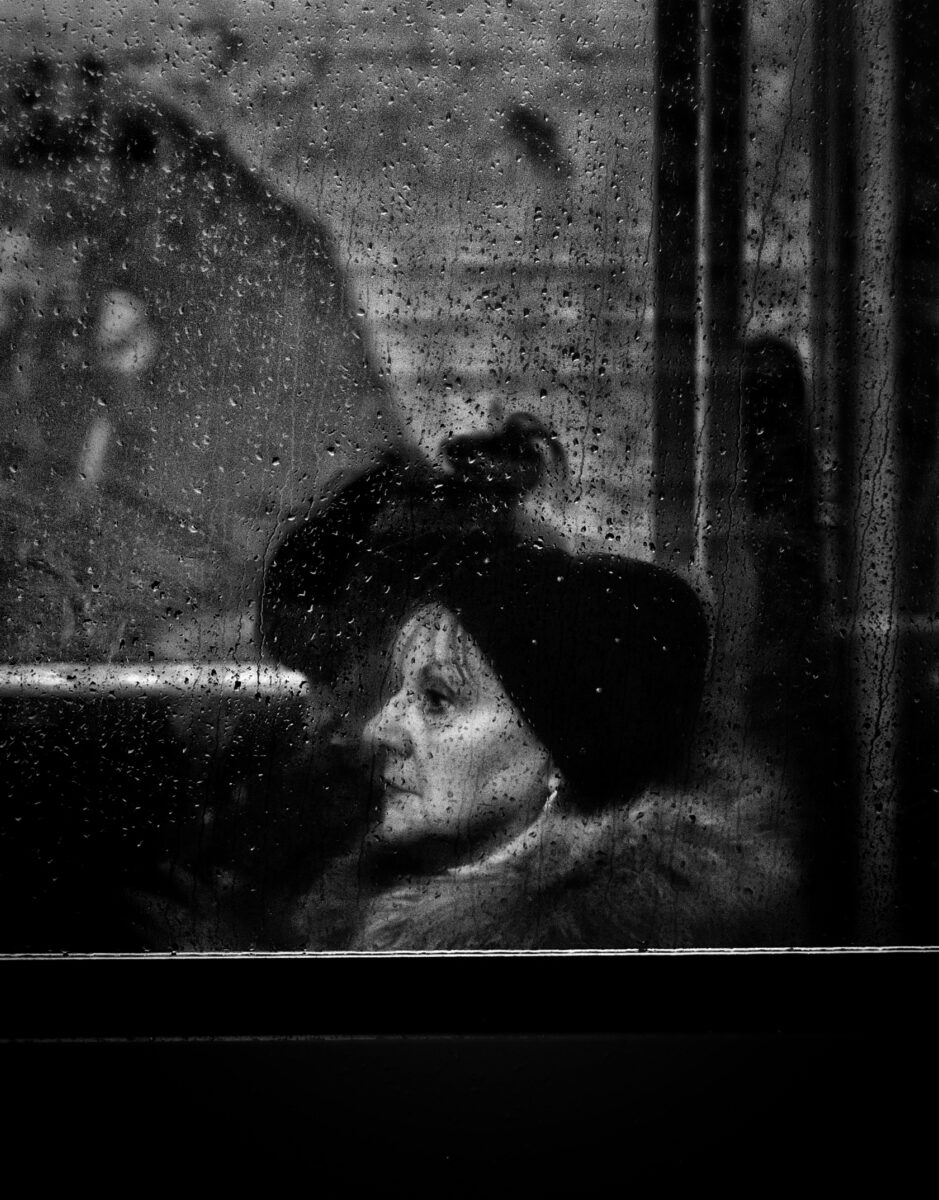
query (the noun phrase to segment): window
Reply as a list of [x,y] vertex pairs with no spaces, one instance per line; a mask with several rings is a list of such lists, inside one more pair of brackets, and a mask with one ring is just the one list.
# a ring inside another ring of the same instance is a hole
[[[424,585],[421,545],[508,533],[551,554],[655,562],[691,584],[712,627],[710,671],[692,750],[676,735],[673,766],[698,782],[655,802],[654,822],[686,839],[687,857],[653,857],[680,925],[682,870],[717,924],[593,928],[590,905],[573,920],[584,945],[735,944],[886,944],[931,941],[936,764],[928,749],[934,712],[935,502],[934,174],[930,25],[925,7],[774,2],[462,4],[434,14],[423,5],[195,3],[182,15],[97,2],[61,22],[13,12],[4,23],[0,219],[0,611],[2,743],[11,796],[2,819],[7,905],[0,951],[344,948],[355,935],[348,856],[367,843],[384,800],[360,733],[387,697],[390,635]],[[543,714],[506,665],[502,683],[557,756],[575,729],[583,672],[558,668],[572,706],[565,723]],[[572,650],[569,614],[525,639],[545,661],[590,663],[586,629]],[[701,874],[709,845],[732,848],[734,825],[747,866]],[[400,847],[376,867],[376,895],[414,862]],[[480,950],[537,936],[496,919]],[[462,871],[454,836],[423,872]],[[620,796],[627,845],[646,808]],[[614,756],[594,743],[595,721],[577,753]],[[643,633],[666,654],[673,627]],[[428,913],[417,948],[437,949]]]

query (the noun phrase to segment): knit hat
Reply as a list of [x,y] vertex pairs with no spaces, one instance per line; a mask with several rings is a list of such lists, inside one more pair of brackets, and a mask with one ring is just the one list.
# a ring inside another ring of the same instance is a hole
[[512,414],[498,430],[448,438],[441,450],[449,471],[396,451],[385,452],[366,471],[337,476],[305,513],[297,513],[286,523],[289,531],[266,564],[260,601],[262,632],[266,650],[286,665],[331,678],[349,652],[384,638],[386,619],[397,620],[396,599],[407,600],[408,584],[443,547],[483,531],[490,536],[508,535],[515,525],[520,499],[538,487],[551,461],[566,461],[557,440],[538,420],[526,414]]
[[408,582],[451,541],[484,528],[484,519],[495,520],[492,511],[485,512],[480,497],[417,461],[390,451],[364,473],[337,477],[309,514],[295,521],[288,536],[277,549],[265,571],[261,602],[262,628],[266,649],[283,664],[329,679],[347,657],[366,644],[380,644],[387,638],[387,624],[402,617],[398,604],[408,602]]
[[643,561],[608,555],[575,558],[563,551],[508,539],[470,538],[439,556],[411,597],[411,604],[436,600],[457,615],[499,677],[505,689],[581,800],[592,803],[634,791],[650,781],[668,776],[684,761],[702,694],[709,639],[703,606],[690,586],[673,573]]

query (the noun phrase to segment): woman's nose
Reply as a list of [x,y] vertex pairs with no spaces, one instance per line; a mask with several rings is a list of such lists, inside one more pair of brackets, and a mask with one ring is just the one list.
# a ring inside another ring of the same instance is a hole
[[406,698],[405,690],[401,689],[385,703],[383,707],[369,720],[364,729],[363,736],[368,745],[393,750],[403,754],[408,751],[410,744],[404,721]]

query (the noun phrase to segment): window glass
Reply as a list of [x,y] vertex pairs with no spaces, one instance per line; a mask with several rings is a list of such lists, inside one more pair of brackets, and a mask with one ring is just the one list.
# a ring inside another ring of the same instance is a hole
[[[908,113],[931,102],[914,13],[890,26],[786,0],[678,5],[671,0],[370,5],[362,0],[199,0],[187,6],[66,0],[54,6],[0,5],[0,735],[11,797],[1,820],[5,903],[0,952],[703,947],[899,941],[913,937],[933,868],[911,848],[930,830],[933,762],[912,746],[935,685],[896,666],[901,626],[926,662],[935,559],[934,408],[929,256],[934,152],[920,147],[902,187],[882,190]],[[880,127],[843,99],[900,80]]]

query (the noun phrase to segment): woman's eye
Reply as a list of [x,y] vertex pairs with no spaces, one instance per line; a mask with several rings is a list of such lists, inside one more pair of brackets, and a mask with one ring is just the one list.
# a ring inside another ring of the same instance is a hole
[[452,703],[451,698],[445,692],[432,688],[427,688],[424,693],[424,698],[425,704],[429,711],[436,713],[440,713],[448,710]]

